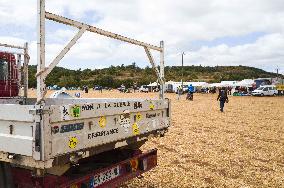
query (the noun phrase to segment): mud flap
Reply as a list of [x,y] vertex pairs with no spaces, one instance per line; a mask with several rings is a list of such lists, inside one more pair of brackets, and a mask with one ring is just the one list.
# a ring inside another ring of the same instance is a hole
[[9,163],[1,162],[0,163],[0,188],[14,188],[14,184],[12,179],[11,168],[10,164]]

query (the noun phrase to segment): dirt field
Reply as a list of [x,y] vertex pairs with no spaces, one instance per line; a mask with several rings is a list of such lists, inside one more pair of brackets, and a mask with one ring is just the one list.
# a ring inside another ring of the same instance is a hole
[[[185,101],[185,99],[178,101],[173,93],[166,96],[172,99],[172,126],[165,137],[152,139],[143,146],[144,149],[158,148],[158,167],[145,174],[143,179],[136,179],[128,183],[123,187],[215,187],[284,187],[284,97],[230,97],[230,102],[226,104],[224,113],[219,112],[216,96],[211,94],[196,95],[193,102]],[[148,98],[158,94],[123,94],[116,92],[107,92],[101,93],[92,91],[83,97],[121,97],[125,98],[134,97]]]

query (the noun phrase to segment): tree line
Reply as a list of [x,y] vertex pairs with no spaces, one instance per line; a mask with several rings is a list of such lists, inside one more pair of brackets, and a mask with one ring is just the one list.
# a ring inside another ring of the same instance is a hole
[[[81,87],[85,85],[92,87],[95,85],[99,85],[105,87],[116,88],[123,84],[127,87],[133,86],[133,83],[137,83],[137,85],[142,85],[157,81],[157,78],[153,69],[148,66],[144,68],[138,67],[134,62],[130,65],[111,66],[107,68],[91,70],[92,69],[84,69],[72,70],[61,67],[55,67],[45,81],[47,86],[57,85],[60,87]],[[176,81],[182,80],[187,81],[205,81],[210,83],[223,81],[224,80],[238,80],[258,78],[264,78],[275,77],[278,75],[257,68],[244,66],[217,66],[213,67],[207,66],[195,66],[184,66],[183,68],[180,66],[165,66],[165,77],[167,81],[171,80]],[[29,88],[36,88],[36,80],[35,76],[36,72],[36,65],[29,65]]]

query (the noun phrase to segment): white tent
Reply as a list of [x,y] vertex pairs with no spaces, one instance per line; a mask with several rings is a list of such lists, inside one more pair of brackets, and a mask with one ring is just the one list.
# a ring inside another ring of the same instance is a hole
[[192,86],[197,87],[204,87],[202,86],[209,84],[205,82],[184,82],[183,84],[188,86],[192,84]]
[[250,79],[245,79],[241,81],[236,83],[236,86],[247,87],[252,87],[253,83],[254,85],[254,80]]
[[[188,85],[192,84],[192,86],[197,87],[210,87],[210,85],[208,83],[204,82],[183,82],[183,85],[185,87],[190,86]],[[178,86],[181,86],[182,84],[181,82],[168,81],[167,83],[166,81],[166,87],[169,87],[167,86],[172,85],[172,89],[175,93],[177,90]]]
[[150,83],[150,84],[146,86],[148,87],[150,92],[152,92],[157,89],[158,89],[159,83],[155,82],[152,82],[154,83]]
[[222,87],[221,84],[222,83],[214,83],[210,84],[210,87]]
[[237,81],[222,81],[220,84],[221,87],[232,87],[236,86]]
[[159,84],[156,82],[152,82],[154,83],[151,83],[147,86],[150,87],[157,87]]
[[208,83],[204,83],[200,86],[204,88],[210,87],[210,84]]

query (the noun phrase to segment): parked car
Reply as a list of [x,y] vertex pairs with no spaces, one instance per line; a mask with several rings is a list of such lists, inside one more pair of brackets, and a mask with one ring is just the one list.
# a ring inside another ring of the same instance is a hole
[[147,85],[143,85],[139,88],[139,92],[144,92],[148,93],[149,91],[149,89]]
[[[182,90],[183,88],[183,90],[182,94],[187,93],[188,93],[188,85],[183,85]],[[175,93],[177,94],[177,89]]]
[[127,89],[124,85],[123,83],[121,86],[122,87],[117,88],[118,90],[119,91],[124,93],[128,90]]
[[276,88],[276,86],[272,85],[264,85],[266,86],[262,86],[253,91],[252,90],[252,95],[255,96],[275,96],[279,93],[278,92]]
[[103,87],[99,85],[95,85],[93,89],[96,90],[102,90],[103,88]]
[[188,85],[183,85],[183,93],[188,93]]

